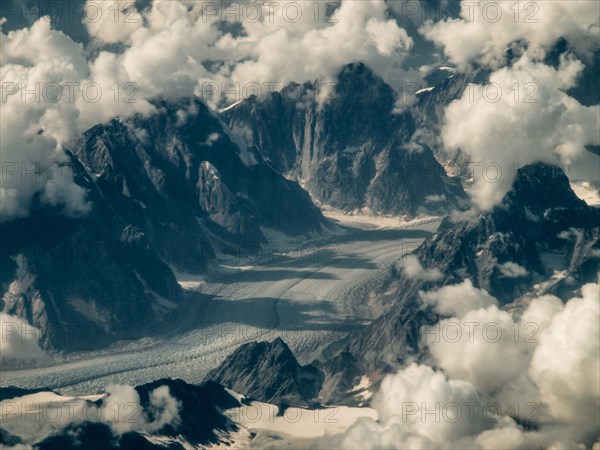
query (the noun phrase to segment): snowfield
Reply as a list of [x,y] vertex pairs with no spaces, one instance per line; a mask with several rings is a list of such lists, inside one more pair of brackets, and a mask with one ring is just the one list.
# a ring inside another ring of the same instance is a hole
[[312,443],[320,438],[324,438],[343,433],[359,419],[366,418],[377,420],[378,414],[374,409],[368,408],[347,407],[343,406],[312,410],[300,408],[288,408],[283,415],[278,416],[279,408],[275,405],[259,402],[252,402],[251,404],[225,411],[241,427],[239,431],[232,434],[230,442],[206,447],[212,449],[282,448],[282,444],[290,448],[313,448]]
[[209,275],[192,279],[182,276],[180,282],[188,294],[180,314],[164,329],[158,330],[155,336],[132,342],[122,343],[101,351],[51,357],[47,366],[1,372],[2,385],[29,388],[47,387],[66,395],[87,395],[99,392],[110,382],[137,385],[164,377],[179,378],[191,383],[201,382],[206,374],[242,343],[257,340],[271,340],[279,336],[285,340],[302,364],[310,362],[322,347],[363,325],[378,315],[367,306],[368,290],[360,288],[404,255],[414,250],[439,224],[439,218],[423,218],[410,222],[392,218],[346,216],[333,212],[327,215],[344,227],[344,232],[332,234],[329,239],[288,246],[273,247],[283,250],[255,264],[234,260],[226,261]]

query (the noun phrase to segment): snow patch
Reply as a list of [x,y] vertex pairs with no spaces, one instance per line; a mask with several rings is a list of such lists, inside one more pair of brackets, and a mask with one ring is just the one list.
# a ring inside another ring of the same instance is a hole
[[73,298],[69,299],[70,305],[80,314],[91,322],[97,325],[101,328],[107,327],[108,322],[106,317],[104,317],[101,313],[96,307],[95,303],[91,302],[87,302],[80,298]]
[[204,276],[197,274],[190,274],[177,271],[174,267],[170,267],[175,276],[178,283],[183,289],[195,291],[200,289],[206,282]]
[[354,388],[353,392],[355,397],[362,401],[369,401],[373,394],[369,389],[371,385],[369,378],[367,376],[363,375],[360,380],[359,384]]
[[284,434],[288,436],[307,439],[340,433],[345,431],[359,419],[365,417],[377,420],[377,413],[374,409],[366,408],[338,406],[321,409],[288,408],[282,416],[278,416],[279,408],[271,404],[259,402],[253,402],[249,405],[244,405],[239,408],[235,408],[226,412],[231,418],[242,426],[250,430],[255,429],[264,429],[276,434]]
[[376,214],[371,211],[367,208],[351,212],[347,212],[325,205],[320,205],[321,211],[325,217],[334,221],[340,225],[363,229],[401,229],[437,222],[441,219],[437,216],[422,214],[414,218],[410,218],[407,216],[388,216]]
[[429,88],[425,88],[418,90],[419,91],[415,92],[415,95],[418,95],[427,92],[433,91],[436,88],[432,87],[427,87]]
[[245,147],[237,146],[239,147],[239,151],[238,155],[240,158],[243,164],[248,167],[251,166],[257,165],[258,163],[254,155]]
[[223,113],[230,110],[234,108],[243,102],[243,100],[239,100],[228,106],[222,109],[219,109],[218,111],[219,113]]

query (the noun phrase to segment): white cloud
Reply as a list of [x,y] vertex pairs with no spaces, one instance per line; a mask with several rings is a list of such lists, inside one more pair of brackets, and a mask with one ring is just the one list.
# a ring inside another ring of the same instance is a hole
[[86,18],[84,22],[90,36],[104,43],[116,43],[128,41],[132,33],[143,25],[143,20],[141,15],[135,8],[133,2],[126,0],[117,0],[112,2],[94,1],[87,1],[86,6]]
[[[358,61],[364,62],[394,85],[401,73],[397,66],[412,47],[412,40],[396,21],[387,17],[386,3],[382,0],[370,0],[359,2],[343,0],[330,19],[326,20],[323,4],[307,6],[299,3],[286,1],[261,4],[254,2],[235,2],[234,7],[213,3],[209,5],[193,2],[155,0],[150,8],[142,13],[128,12],[136,25],[111,33],[97,24],[87,26],[93,36],[103,41],[107,39],[125,43],[125,49],[114,62],[124,67],[129,79],[139,84],[142,99],[157,94],[169,98],[176,98],[196,93],[211,101],[208,91],[214,89],[236,100],[257,91],[264,94],[270,89],[278,90],[288,83],[334,78],[342,65]],[[238,23],[244,32],[235,37],[218,29],[216,23],[223,18]],[[210,71],[203,66],[204,61],[217,61],[222,63]],[[114,6],[110,5],[108,17],[114,21]],[[248,20],[256,15],[257,20]],[[276,83],[270,88],[267,83]]]
[[367,21],[365,30],[370,39],[375,45],[377,49],[382,55],[391,56],[396,50],[401,48],[406,49],[410,49],[412,46],[412,39],[407,35],[406,31],[398,26],[394,20],[383,21],[373,18],[371,18]]
[[526,44],[531,54],[543,55],[560,37],[564,37],[581,53],[586,53],[598,47],[599,19],[600,8],[597,2],[591,1],[501,2],[488,0],[470,1],[463,1],[461,3],[461,17],[458,21],[453,19],[436,22],[428,22],[419,30],[430,40],[443,47],[445,53],[453,63],[464,68],[474,62],[495,65],[502,63],[504,52],[513,43],[518,41]]
[[[103,400],[98,417],[101,417],[101,422],[108,424],[116,435],[120,435],[135,429],[140,429],[141,425],[145,424],[145,419],[143,415],[143,411],[140,405],[140,396],[132,386],[126,385],[110,384],[105,387],[106,396]],[[91,413],[87,415],[94,417]]]
[[0,360],[5,362],[8,360],[15,360],[19,361],[37,359],[46,357],[39,345],[40,332],[35,328],[19,317],[0,312]]
[[[106,121],[115,115],[150,111],[148,104],[143,101],[137,103],[115,102],[111,88],[118,80],[113,73],[101,70],[107,57],[103,54],[90,67],[83,55],[83,48],[59,31],[51,30],[48,18],[41,18],[29,28],[1,34],[2,62],[0,69],[0,79],[3,88],[1,132],[2,136],[3,179],[0,188],[0,209],[2,220],[27,215],[31,200],[36,193],[41,194],[41,200],[53,205],[62,205],[66,214],[76,216],[86,214],[90,208],[85,191],[72,182],[73,174],[63,149],[80,133],[95,123]],[[92,101],[98,94],[98,102]]]
[[[236,56],[239,61],[232,70],[231,77],[232,82],[246,83],[267,81],[285,84],[293,81],[302,82],[321,78],[333,79],[342,65],[361,60],[392,85],[399,85],[398,79],[401,72],[397,67],[412,46],[412,40],[394,20],[386,18],[386,6],[383,0],[350,1],[344,0],[332,16],[330,24],[317,23],[305,10],[306,21],[300,25],[283,20],[277,20],[273,23],[243,24],[248,36],[234,40],[228,37],[223,38],[218,44],[220,48]],[[284,17],[280,9],[285,8],[286,2],[275,8],[275,18]]]
[[510,314],[499,309],[495,304],[485,308],[472,310],[459,318],[444,319],[427,331],[425,337],[434,360],[451,377],[469,381],[486,392],[492,392],[499,389],[516,378],[529,364],[531,348],[523,344],[517,336],[518,326]]
[[[588,284],[582,288],[582,296],[563,303],[556,297],[548,295],[532,299],[520,317],[514,317],[508,312],[500,310],[487,293],[466,284],[439,289],[427,298],[446,312],[450,312],[450,300],[458,298],[461,290],[469,299],[456,309],[460,316],[442,320],[424,333],[431,353],[431,363],[444,372],[415,363],[384,379],[372,405],[378,412],[379,420],[361,419],[340,438],[345,448],[474,448],[489,449],[512,448],[588,448],[597,444],[598,434],[600,391],[599,380],[600,349],[597,337],[600,332],[600,284]],[[462,405],[462,413],[469,413],[468,404],[476,404],[466,424],[450,415],[450,404]],[[518,426],[510,415],[536,422],[540,429],[527,431]],[[451,324],[452,330],[442,331]]]
[[507,278],[514,278],[523,277],[527,275],[527,270],[523,267],[516,263],[510,261],[499,265],[499,269],[502,275]]
[[[44,93],[44,87],[65,80],[80,80],[84,74],[87,66],[82,54],[82,47],[74,43],[60,32],[51,31],[48,21],[41,19],[30,28],[0,35],[2,64],[0,68],[0,80],[2,84],[2,120],[0,124],[1,146],[3,165],[3,179],[0,188],[0,215],[3,219],[27,215],[29,203],[35,193],[40,192],[51,203],[63,203],[67,213],[76,215],[86,212],[90,206],[86,204],[84,191],[69,181],[70,168],[66,165],[66,158],[61,149],[60,142],[72,135],[77,109],[72,105],[61,103],[49,104],[41,99],[43,95],[52,99],[57,94],[50,88]],[[30,93],[24,94],[26,88]]]
[[149,396],[150,407],[154,420],[148,424],[148,432],[157,431],[164,427],[166,424],[178,425],[180,421],[180,413],[181,403],[171,395],[170,390],[168,386],[160,386],[152,391]]
[[442,194],[443,195],[429,195],[425,197],[425,202],[428,203],[433,203],[442,202],[446,201],[446,196]]
[[455,315],[459,317],[463,317],[470,311],[481,308],[497,305],[497,300],[486,291],[474,287],[470,279],[466,279],[461,283],[453,285],[445,286],[435,291],[419,292],[420,299],[426,304],[434,306],[439,313],[446,315]]
[[[377,410],[379,417],[377,422],[371,419],[362,419],[349,429],[343,442],[344,448],[433,448],[451,440],[482,431],[486,426],[479,420],[469,420],[468,415],[464,415],[456,420],[455,411],[448,408],[444,409],[451,421],[441,419],[442,408],[452,402],[461,405],[479,403],[479,396],[471,384],[463,381],[449,380],[443,373],[434,371],[428,366],[412,364],[405,369],[384,379],[379,392],[371,405]],[[432,411],[430,420],[422,420],[427,411]]]
[[99,417],[100,421],[110,426],[114,433],[118,435],[131,431],[150,432],[156,432],[168,424],[177,425],[180,421],[180,413],[181,405],[179,401],[171,395],[169,387],[165,385],[158,387],[149,393],[149,410],[145,410],[141,404],[139,395],[133,386],[128,385],[110,384],[105,387],[106,395],[103,400],[98,414],[86,413],[85,417]]
[[492,74],[487,85],[470,85],[458,101],[449,105],[446,110],[442,136],[444,144],[448,150],[461,149],[477,166],[474,188],[469,191],[473,201],[480,209],[487,210],[499,203],[510,187],[518,168],[535,161],[541,161],[569,166],[577,159],[588,153],[585,147],[589,144],[600,145],[600,137],[596,131],[600,126],[600,106],[585,107],[563,92],[573,85],[582,65],[578,60],[564,60],[558,69],[534,62],[525,55],[510,68],[502,68]]
[[407,255],[403,260],[398,263],[398,266],[403,270],[405,275],[410,279],[420,280],[433,281],[441,279],[443,275],[439,269],[435,268],[431,269],[427,269],[423,268],[418,259],[415,255]]
[[[573,50],[587,63],[591,62],[592,53],[599,48],[600,26],[600,3],[591,1],[503,2],[484,0],[477,2],[461,1],[461,19],[448,19],[436,22],[428,21],[420,29],[421,33],[441,47],[451,62],[466,71],[473,65],[486,65],[494,70],[487,86],[469,86],[460,100],[447,107],[443,138],[443,143],[448,151],[462,150],[473,163],[478,164],[476,184],[470,192],[474,202],[480,209],[488,209],[497,204],[509,189],[517,168],[537,160],[563,165],[571,178],[597,181],[598,157],[586,151],[585,146],[589,144],[598,145],[600,107],[585,108],[565,93],[572,86],[583,67],[582,62],[565,59],[557,70],[540,63],[559,38],[566,38]],[[506,52],[508,48],[515,48],[521,57],[512,67],[500,68],[507,63]]]
[[[1,405],[3,429],[20,438],[24,444],[36,444],[48,437],[63,432],[65,428],[86,422],[106,424],[116,437],[131,431],[151,434],[161,430],[164,426],[169,424],[176,426],[180,423],[181,403],[171,395],[168,386],[160,386],[149,393],[148,405],[144,407],[140,401],[140,397],[134,387],[127,385],[110,384],[106,386],[104,394],[87,397],[65,397],[49,392],[43,392],[3,401]],[[23,420],[25,414],[30,418]],[[76,431],[73,437],[77,438]]]
[[555,314],[548,325],[539,335],[539,344],[535,350],[531,364],[530,373],[551,413],[555,418],[574,425],[580,433],[589,438],[598,436],[598,426],[600,419],[598,407],[600,403],[599,366],[600,344],[598,337],[600,330],[600,286],[596,284],[588,284],[582,288],[582,297],[572,299],[559,311]]

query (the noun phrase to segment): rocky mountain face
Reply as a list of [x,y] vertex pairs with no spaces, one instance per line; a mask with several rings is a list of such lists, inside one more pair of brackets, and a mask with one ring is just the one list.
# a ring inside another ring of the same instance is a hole
[[298,362],[285,342],[280,337],[271,342],[253,342],[242,345],[230,355],[226,359],[220,366],[209,373],[207,379],[212,380],[249,397],[263,402],[280,405],[280,412],[287,406],[309,406],[313,404],[320,391],[323,380],[323,375],[320,370],[311,365],[301,366]]
[[388,311],[362,330],[331,346],[323,355],[328,365],[342,354],[344,364],[328,368],[325,385],[329,386],[328,394],[334,398],[343,398],[349,378],[356,381],[356,372],[370,375],[374,381],[382,374],[397,369],[406,359],[418,355],[421,326],[436,323],[437,317],[432,310],[421,306],[417,292],[459,283],[469,278],[474,286],[486,290],[504,304],[518,305],[523,294],[530,293],[540,294],[551,293],[566,300],[574,295],[582,284],[596,281],[600,267],[600,209],[590,207],[575,195],[565,174],[557,167],[542,163],[535,163],[519,169],[512,188],[501,204],[488,213],[464,219],[445,218],[436,233],[424,241],[414,254],[424,270],[439,270],[441,277],[407,277],[400,262],[379,280],[378,291],[381,301],[386,303]]
[[2,312],[22,318],[41,332],[41,348],[57,348],[71,350],[93,348],[116,340],[143,336],[156,319],[175,307],[181,296],[181,290],[172,272],[149,244],[143,231],[115,214],[78,161],[71,155],[74,181],[88,189],[88,198],[94,206],[90,213],[80,218],[68,218],[55,208],[40,204],[34,208],[28,217],[0,224],[3,246],[1,258]]
[[[485,289],[502,302],[508,303],[526,292],[533,284],[548,278],[557,272],[565,272],[563,284],[572,281],[574,286],[594,280],[600,260],[595,256],[600,245],[600,210],[589,206],[575,195],[565,174],[558,167],[542,163],[534,163],[519,169],[512,188],[499,206],[475,219],[455,222],[448,218],[441,225],[437,233],[425,241],[415,254],[425,268],[437,267],[444,275],[444,284],[451,284],[470,277],[476,287]],[[506,263],[515,263],[525,270],[510,271]]]
[[116,119],[106,125],[99,125],[89,130],[75,154],[94,176],[98,187],[118,213],[144,230],[150,242],[166,261],[185,271],[200,271],[214,251],[232,251],[234,247],[254,248],[267,241],[260,227],[273,228],[291,236],[320,230],[326,221],[303,190],[281,176],[255,152],[233,137],[225,125],[201,102],[194,99],[175,105],[160,102],[156,105],[160,112],[149,117],[138,116],[126,121]]
[[125,121],[116,119],[88,130],[69,156],[73,182],[86,188],[92,211],[81,218],[66,217],[60,209],[37,201],[28,217],[0,224],[2,246],[0,278],[2,290],[1,311],[22,318],[40,330],[42,348],[72,350],[100,347],[115,340],[143,337],[176,306],[182,292],[169,266],[191,274],[201,272],[217,252],[240,254],[245,249],[255,249],[267,241],[263,229],[274,229],[290,236],[319,231],[328,224],[306,193],[295,183],[284,178],[255,152],[235,140],[224,124],[201,101],[189,100],[176,105],[156,101],[157,112],[147,117],[137,116]]
[[440,211],[456,206],[465,195],[458,181],[448,177],[428,147],[412,140],[416,127],[412,113],[396,111],[396,97],[391,87],[362,63],[345,66],[339,74],[335,84],[320,82],[290,85],[262,100],[252,97],[222,111],[220,115],[233,131],[255,147],[281,172],[300,181],[304,188],[319,202],[346,210],[368,208],[378,213],[414,215],[419,211]]

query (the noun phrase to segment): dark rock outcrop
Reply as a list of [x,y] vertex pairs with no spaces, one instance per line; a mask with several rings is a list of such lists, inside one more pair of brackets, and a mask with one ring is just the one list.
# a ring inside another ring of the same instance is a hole
[[123,121],[116,119],[105,125],[99,125],[87,131],[75,154],[90,172],[103,195],[120,215],[143,230],[151,244],[165,260],[185,271],[201,271],[215,251],[234,251],[235,247],[254,248],[267,241],[260,227],[273,228],[291,236],[320,230],[326,221],[305,192],[296,184],[284,178],[243,142],[235,140],[225,125],[200,101],[191,99],[175,104],[156,102],[158,112],[147,117],[139,116]]
[[[586,263],[598,264],[594,249],[600,248],[600,210],[589,206],[575,195],[565,174],[557,167],[542,163],[534,163],[519,169],[512,188],[501,203],[491,211],[471,220],[459,221],[445,220],[436,233],[425,241],[415,254],[425,268],[438,268],[444,275],[443,284],[451,284],[470,278],[476,287],[485,289],[504,303],[510,302],[531,288],[532,284],[552,276],[555,271],[564,271],[579,284],[594,280],[585,269]],[[501,270],[501,265],[508,262],[517,264],[527,271],[523,275],[511,274]]]
[[99,347],[118,339],[136,338],[145,335],[161,316],[175,307],[183,293],[170,269],[148,243],[144,233],[118,216],[97,189],[91,178],[71,154],[74,182],[88,188],[88,200],[94,205],[87,215],[77,218],[67,217],[57,208],[37,203],[28,217],[0,224],[0,232],[3,238],[0,271],[3,297],[0,303],[2,312],[20,317],[40,330],[42,347],[48,349],[80,350]]
[[320,370],[311,365],[301,366],[297,361],[288,346],[280,337],[271,342],[255,342],[244,344],[226,358],[222,365],[209,373],[207,379],[217,382],[235,391],[257,400],[282,406],[309,406],[314,403],[323,383],[323,376]]

